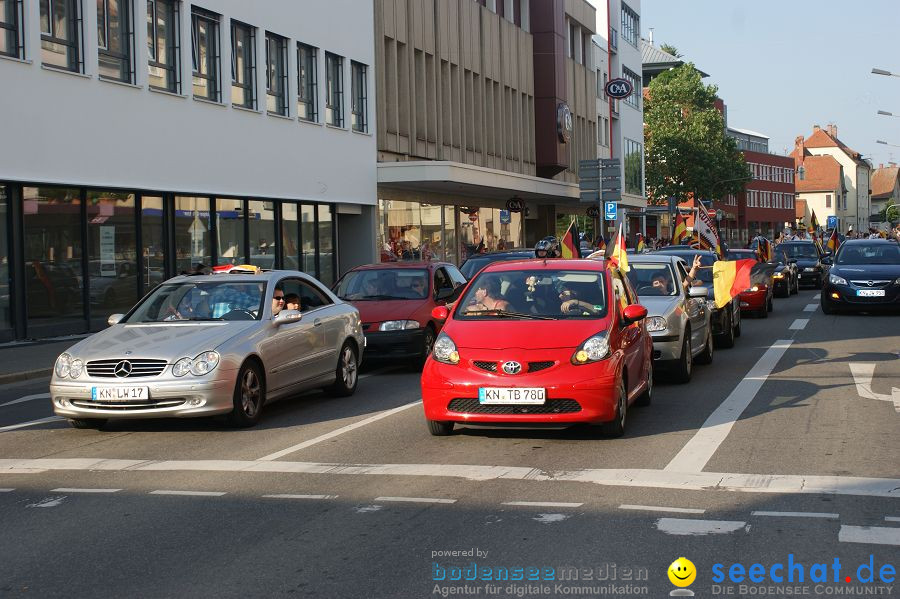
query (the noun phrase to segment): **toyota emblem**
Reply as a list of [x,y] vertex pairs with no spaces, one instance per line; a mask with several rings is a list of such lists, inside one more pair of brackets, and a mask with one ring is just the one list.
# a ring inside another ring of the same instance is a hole
[[502,368],[504,373],[508,374],[513,375],[517,374],[521,372],[522,366],[519,362],[515,361],[508,361],[503,363]]
[[132,365],[128,360],[123,360],[116,364],[114,371],[114,375],[119,378],[127,377],[131,374],[132,370]]

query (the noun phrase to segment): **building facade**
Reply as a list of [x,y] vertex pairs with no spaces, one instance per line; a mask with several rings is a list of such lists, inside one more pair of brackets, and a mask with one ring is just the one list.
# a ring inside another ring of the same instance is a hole
[[557,212],[578,211],[577,161],[596,156],[595,75],[588,62],[595,10],[584,0],[375,0],[378,154],[378,219],[376,248],[382,261],[409,259],[443,259],[458,263],[474,252],[528,246],[556,231]]
[[844,230],[847,193],[843,168],[840,163],[830,155],[822,156],[805,156],[801,158],[794,158],[796,176],[795,180],[796,192],[795,216],[798,227],[808,227],[814,214],[819,225],[827,229],[837,227],[839,231]]
[[142,294],[167,277],[219,264],[244,263],[306,270],[330,285],[340,270],[373,257],[376,204],[374,58],[374,17],[371,4],[345,0],[243,2],[238,0],[57,0],[53,2],[11,2],[19,10],[0,14],[14,42],[0,51],[0,81],[4,82],[0,127],[8,141],[0,149],[0,261],[4,286],[0,299],[0,339],[29,338],[97,330],[110,313],[126,311]]
[[896,205],[900,205],[900,168],[895,164],[891,163],[886,168],[882,163],[874,172],[872,178],[871,214],[870,218],[871,222],[876,222],[880,220],[880,214],[890,202]]

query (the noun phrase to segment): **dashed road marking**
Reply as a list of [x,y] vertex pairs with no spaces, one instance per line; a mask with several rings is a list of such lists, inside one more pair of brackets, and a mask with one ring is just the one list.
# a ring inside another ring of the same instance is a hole
[[259,461],[273,461],[279,458],[351,431],[395,414],[421,404],[421,399],[420,400],[381,412],[373,416],[314,438],[260,458]]
[[583,506],[583,503],[565,502],[543,502],[521,501],[511,501],[507,502],[502,502],[502,505],[528,507],[543,507],[566,508],[577,508]]
[[806,312],[814,312],[818,309],[819,305],[817,304],[809,304],[804,307],[803,311]]
[[12,488],[0,488],[0,493],[5,493],[12,492],[16,489]]
[[384,506],[378,505],[366,505],[364,506],[358,506],[353,509],[358,513],[369,513],[376,512],[382,510]]
[[316,500],[329,500],[338,498],[338,495],[320,495],[298,494],[269,494],[267,495],[262,495],[263,498],[284,499],[293,499]]
[[401,497],[376,497],[374,501],[391,502],[425,503],[434,504],[451,504],[456,503],[457,499],[433,498]]
[[900,546],[900,528],[858,526],[842,525],[838,537],[839,542],[844,542]]
[[751,512],[751,516],[777,517],[797,517],[814,518],[835,519],[839,519],[839,514],[835,513],[802,512],[790,512],[768,511],[755,511]]
[[35,400],[40,399],[50,399],[50,393],[40,393],[38,394],[33,394],[24,396],[15,400],[0,404],[0,407],[4,407]]
[[57,488],[52,490],[49,492],[72,493],[115,493],[120,491],[123,489],[114,489],[92,488]]
[[58,416],[51,416],[32,421],[0,427],[0,432],[4,432],[37,425],[63,420],[63,418]]
[[806,327],[809,322],[809,319],[795,319],[789,327],[790,330],[802,330]]
[[705,513],[704,509],[691,508],[669,507],[657,506],[635,505],[624,504],[619,506],[619,509],[639,511],[662,512],[680,513],[701,514]]
[[554,513],[546,513],[544,514],[540,514],[532,519],[540,523],[545,524],[549,524],[564,521],[572,516],[568,514]]
[[42,500],[38,502],[26,505],[27,508],[50,508],[59,506],[66,498],[66,496],[61,496],[57,497],[49,497]]
[[226,492],[199,491],[168,490],[155,490],[148,493],[152,495],[163,495],[186,496],[220,497],[226,495]]
[[892,522],[900,522],[900,517],[893,517],[887,516],[889,517],[885,517],[885,521]]
[[657,521],[657,529],[666,534],[684,536],[700,536],[712,534],[727,534],[735,532],[742,529],[749,532],[749,526],[742,521],[702,520],[669,518],[662,518]]

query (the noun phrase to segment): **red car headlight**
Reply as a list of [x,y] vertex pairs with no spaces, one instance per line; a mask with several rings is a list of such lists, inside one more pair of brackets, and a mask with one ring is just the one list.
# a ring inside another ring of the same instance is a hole
[[610,355],[610,351],[608,339],[608,333],[605,331],[590,337],[581,344],[573,355],[571,360],[574,365],[581,365],[599,361],[605,359]]
[[449,336],[442,332],[435,341],[432,354],[435,360],[442,363],[454,365],[459,363],[460,357],[455,344]]

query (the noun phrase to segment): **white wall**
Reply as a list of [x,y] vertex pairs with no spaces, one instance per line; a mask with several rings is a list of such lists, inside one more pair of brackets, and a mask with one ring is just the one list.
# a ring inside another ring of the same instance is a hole
[[[0,144],[0,179],[212,194],[287,198],[375,205],[376,196],[374,3],[355,0],[265,0],[198,0],[195,5],[222,15],[220,29],[223,105],[194,100],[191,96],[190,1],[181,3],[181,46],[182,96],[150,91],[147,86],[146,1],[134,2],[137,85],[123,85],[100,80],[97,75],[96,2],[83,0],[85,75],[75,75],[41,67],[37,1],[26,1],[26,61],[0,59],[0,129],[5,143]],[[319,119],[324,120],[325,81],[324,50],[344,56],[344,109],[346,130],[296,120],[296,41],[319,47],[318,90]],[[257,92],[262,112],[252,112],[230,107],[230,20],[234,18],[257,27]],[[267,30],[288,38],[289,119],[265,114],[265,62],[264,37]],[[350,131],[351,59],[368,65],[368,135]]]
[[829,155],[835,158],[843,168],[844,182],[847,190],[846,199],[847,209],[843,212],[842,224],[845,232],[848,226],[852,223],[854,231],[868,230],[870,203],[869,191],[871,169],[860,166],[843,151],[837,147],[824,147],[822,148],[807,148],[812,155]]

